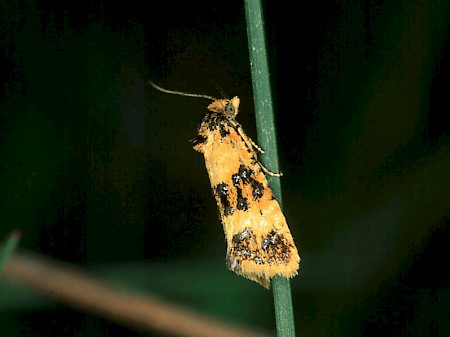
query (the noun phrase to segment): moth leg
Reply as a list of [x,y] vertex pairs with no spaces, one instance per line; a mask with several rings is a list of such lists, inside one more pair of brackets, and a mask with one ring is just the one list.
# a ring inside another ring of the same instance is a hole
[[273,172],[266,168],[263,164],[259,162],[260,165],[262,170],[266,173],[271,176],[280,177],[284,174],[281,172],[277,173]]
[[243,130],[241,125],[234,120],[231,121],[232,124],[235,128],[243,139],[247,146],[251,149],[255,149],[262,154],[266,153],[265,152],[262,148],[260,148],[251,138],[247,136]]
[[248,137],[249,140],[253,146],[255,148],[262,154],[263,154],[266,152],[256,144],[252,139]]
[[[255,158],[257,158],[257,156],[254,150],[255,149],[262,154],[266,152],[260,148],[251,138],[246,135],[241,126],[241,125],[234,120],[229,120],[238,132],[248,147],[254,152]],[[258,161],[260,165],[262,170],[266,173],[271,176],[279,177],[283,175],[281,172],[277,173],[271,171],[266,168],[262,163]]]
[[[254,141],[243,132],[241,128],[238,128],[240,134],[249,148],[250,148],[255,152],[253,149],[259,150],[258,151],[262,154],[266,153],[254,142]],[[268,169],[258,160],[262,170],[266,173],[271,176],[280,177],[283,175],[281,172],[277,173],[273,172]],[[255,158],[257,158],[256,153],[255,154]]]

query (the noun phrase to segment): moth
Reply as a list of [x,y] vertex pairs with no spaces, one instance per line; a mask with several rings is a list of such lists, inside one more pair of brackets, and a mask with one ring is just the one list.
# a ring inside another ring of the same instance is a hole
[[208,107],[201,121],[197,135],[191,142],[195,150],[203,154],[212,189],[218,208],[227,244],[226,264],[231,271],[269,288],[271,278],[278,275],[289,279],[297,274],[300,260],[299,254],[283,213],[268,184],[265,174],[279,175],[268,170],[258,161],[258,152],[265,153],[245,133],[236,119],[239,109],[240,100],[237,96],[231,99],[217,99],[210,96],[185,93],[164,89],[151,82],[152,87],[163,92],[187,96],[207,98],[213,101]]

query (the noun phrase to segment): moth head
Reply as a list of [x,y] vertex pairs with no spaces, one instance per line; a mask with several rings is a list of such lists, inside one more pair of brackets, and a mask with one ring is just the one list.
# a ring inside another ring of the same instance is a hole
[[240,101],[239,97],[235,96],[235,97],[227,101],[226,105],[225,105],[223,114],[227,117],[229,117],[234,118],[238,113],[238,112]]
[[221,114],[228,118],[234,118],[238,113],[239,106],[240,102],[240,100],[236,95],[234,98],[230,99],[218,99],[216,100],[208,106],[208,110]]

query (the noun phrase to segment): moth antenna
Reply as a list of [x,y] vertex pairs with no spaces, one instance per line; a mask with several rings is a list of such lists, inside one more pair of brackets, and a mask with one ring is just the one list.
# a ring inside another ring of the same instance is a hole
[[157,85],[153,82],[149,80],[150,85],[152,86],[159,91],[170,94],[193,97],[204,98],[209,99],[213,101],[217,100],[217,99],[211,96],[199,94],[195,94],[182,92],[165,89]]
[[229,98],[226,94],[224,90],[218,85],[216,85],[217,90],[221,96],[228,100]]

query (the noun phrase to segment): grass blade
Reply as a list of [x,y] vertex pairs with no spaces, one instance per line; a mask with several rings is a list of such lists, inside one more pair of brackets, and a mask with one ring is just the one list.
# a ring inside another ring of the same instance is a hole
[[[245,9],[250,59],[252,78],[255,109],[256,120],[258,135],[258,143],[268,154],[261,156],[263,164],[270,170],[274,172],[279,172],[278,157],[272,99],[270,84],[267,50],[266,46],[261,2],[258,0],[245,0]],[[291,295],[290,282],[287,278],[276,277],[272,279],[272,287],[274,299],[275,314],[278,337],[295,337],[295,330]],[[280,178],[276,177],[267,176],[269,183],[278,202],[282,205]]]

